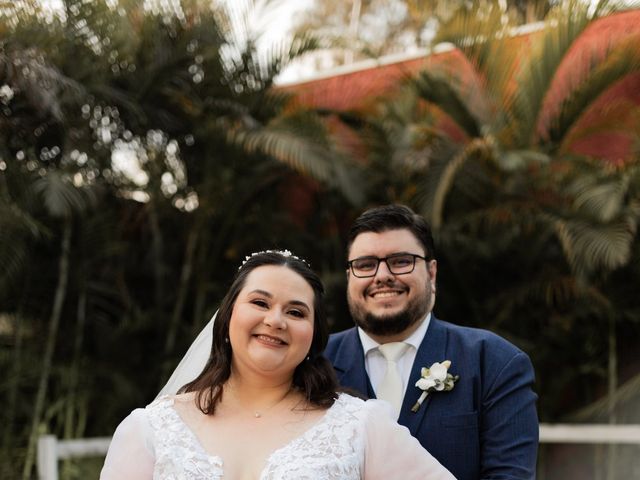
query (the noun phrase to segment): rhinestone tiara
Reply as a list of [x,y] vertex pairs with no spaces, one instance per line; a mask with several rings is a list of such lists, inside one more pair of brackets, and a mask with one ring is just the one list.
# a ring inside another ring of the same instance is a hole
[[285,249],[286,250],[265,250],[251,253],[251,254],[246,256],[240,267],[237,269],[239,270],[253,257],[258,255],[270,253],[279,255],[286,258],[292,258],[302,262],[309,268],[311,268],[309,263],[304,259],[295,255],[289,250]]

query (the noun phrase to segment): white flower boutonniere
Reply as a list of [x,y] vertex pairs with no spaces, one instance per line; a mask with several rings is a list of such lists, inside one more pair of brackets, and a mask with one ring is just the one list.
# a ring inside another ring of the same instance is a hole
[[459,375],[453,375],[447,372],[451,364],[451,360],[446,360],[440,363],[436,362],[432,364],[430,368],[421,368],[421,377],[414,385],[424,391],[411,409],[412,412],[416,413],[430,392],[439,391],[449,391],[453,389],[455,384],[459,379]]

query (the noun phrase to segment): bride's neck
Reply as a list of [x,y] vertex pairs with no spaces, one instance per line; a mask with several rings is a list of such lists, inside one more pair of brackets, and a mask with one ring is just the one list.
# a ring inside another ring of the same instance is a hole
[[242,376],[232,371],[230,378],[225,384],[225,388],[231,396],[245,404],[267,403],[282,399],[293,390],[292,378],[273,380],[275,379],[255,378],[249,378],[246,376]]

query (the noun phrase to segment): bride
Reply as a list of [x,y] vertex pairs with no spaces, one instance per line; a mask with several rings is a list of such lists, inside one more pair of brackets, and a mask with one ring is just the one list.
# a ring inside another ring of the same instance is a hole
[[441,480],[454,478],[402,427],[393,420],[383,401],[364,400],[339,392],[332,366],[322,355],[328,334],[323,303],[323,287],[319,279],[304,261],[285,251],[266,251],[251,255],[240,268],[222,303],[214,325],[210,356],[202,373],[179,390],[178,395],[163,395],[143,409],[135,410],[117,427],[101,473],[101,480],[144,479],[165,480],[274,479],[424,479]]

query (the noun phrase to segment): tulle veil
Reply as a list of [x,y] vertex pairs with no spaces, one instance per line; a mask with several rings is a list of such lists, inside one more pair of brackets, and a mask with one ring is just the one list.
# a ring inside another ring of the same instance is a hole
[[194,340],[165,385],[160,391],[156,398],[166,395],[174,395],[182,386],[196,378],[202,371],[209,357],[212,343],[212,331],[214,322],[218,312],[216,311],[211,319]]

